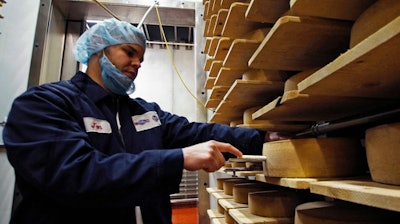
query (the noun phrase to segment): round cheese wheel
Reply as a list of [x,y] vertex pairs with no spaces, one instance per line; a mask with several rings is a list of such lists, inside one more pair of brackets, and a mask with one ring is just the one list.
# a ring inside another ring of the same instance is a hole
[[297,206],[295,212],[295,224],[322,224],[320,223],[328,224],[366,224],[397,223],[389,220],[394,218],[397,215],[383,210],[370,207],[347,203],[343,203],[322,201],[318,201],[316,202],[310,202],[302,204]]
[[235,184],[246,183],[250,183],[255,181],[253,181],[248,179],[242,178],[238,179],[236,179],[228,180],[224,181],[223,186],[224,193],[227,195],[233,195],[233,188]]
[[284,88],[284,92],[288,91],[297,90],[298,90],[297,84],[302,81],[306,78],[311,75],[318,70],[320,69],[318,68],[313,68],[315,69],[311,69],[300,72],[288,78],[285,82]]
[[267,190],[276,189],[276,187],[272,185],[260,182],[256,182],[254,183],[247,183],[235,184],[233,188],[233,200],[238,203],[248,204],[248,194],[251,192],[263,191]]
[[217,189],[223,190],[224,188],[224,182],[228,180],[240,179],[244,179],[246,178],[234,177],[227,177],[225,178],[219,178],[215,179],[217,180]]
[[359,139],[326,137],[328,138],[316,138],[288,139],[264,143],[263,150],[263,155],[267,158],[264,172],[266,176],[275,177],[297,177],[301,178],[316,177],[338,177],[358,175],[363,174],[366,170],[367,165],[366,161],[365,152],[362,148]]
[[248,204],[249,212],[255,215],[266,217],[294,217],[295,211],[296,206],[300,204],[300,199],[298,195],[294,191],[282,190],[271,190],[267,191],[254,192],[248,194]]
[[368,165],[370,172],[372,180],[378,182],[389,184],[400,185],[400,166],[399,162],[400,158],[400,123],[395,123],[391,124],[386,124],[371,128],[366,130],[365,143],[367,158]]
[[350,49],[356,45],[372,34],[399,16],[400,8],[400,0],[378,0],[360,15],[360,16],[355,22],[352,28],[350,39]]

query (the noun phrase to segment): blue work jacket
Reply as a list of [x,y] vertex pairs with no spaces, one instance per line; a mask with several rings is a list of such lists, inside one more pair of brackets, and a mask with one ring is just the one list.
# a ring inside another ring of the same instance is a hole
[[23,197],[22,201],[13,213],[12,223],[93,223],[100,224],[135,223],[135,207],[140,206],[144,223],[149,224],[171,223],[171,213],[170,194],[178,192],[183,170],[183,157],[182,148],[191,145],[213,139],[230,143],[240,149],[245,154],[260,154],[265,133],[254,129],[240,128],[233,128],[226,125],[190,122],[186,118],[163,111],[156,103],[151,103],[139,98],[133,99],[128,96],[119,96],[111,95],[82,72],[78,72],[71,80],[37,86],[29,89],[14,100],[3,132],[3,136],[8,158],[15,171],[17,185]]

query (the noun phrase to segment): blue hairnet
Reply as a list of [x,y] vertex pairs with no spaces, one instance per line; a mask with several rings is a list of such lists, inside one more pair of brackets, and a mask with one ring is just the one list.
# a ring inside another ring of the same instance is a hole
[[122,21],[113,18],[111,19],[107,19],[102,22],[96,24],[82,34],[78,39],[73,51],[76,60],[84,64],[87,64],[91,56],[109,46],[119,44],[137,44],[143,47],[143,49],[146,49],[146,39],[142,31],[128,22]]

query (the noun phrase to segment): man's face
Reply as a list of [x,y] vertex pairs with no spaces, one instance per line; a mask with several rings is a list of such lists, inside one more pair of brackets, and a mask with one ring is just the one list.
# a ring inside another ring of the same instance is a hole
[[141,66],[141,62],[143,61],[144,53],[144,49],[140,45],[134,44],[121,44],[117,45],[113,45],[106,48],[105,52],[110,61],[124,74],[133,80],[137,77],[138,71]]

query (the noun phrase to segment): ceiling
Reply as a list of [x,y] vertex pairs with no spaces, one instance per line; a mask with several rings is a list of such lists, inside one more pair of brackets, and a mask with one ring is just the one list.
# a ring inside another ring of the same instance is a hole
[[[69,20],[87,20],[89,27],[96,22],[113,16],[104,9],[105,8],[110,11],[120,19],[131,23],[136,26],[143,21],[142,27],[145,34],[150,45],[153,44],[162,44],[163,39],[161,33],[157,12],[154,6],[155,2],[151,0],[104,0],[97,3],[91,0],[53,0],[54,6],[58,8],[65,18]],[[175,45],[182,45],[191,46],[193,43],[193,35],[195,24],[195,4],[203,4],[194,0],[189,1],[177,0],[165,0],[163,1],[157,1],[157,6],[164,32],[169,43]]]

